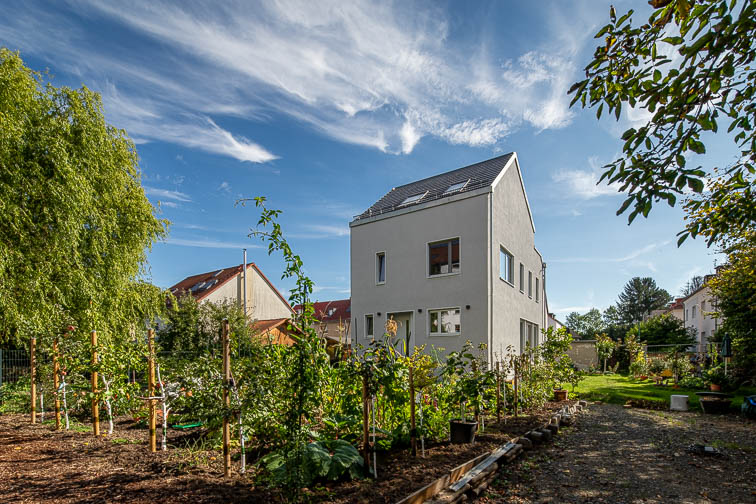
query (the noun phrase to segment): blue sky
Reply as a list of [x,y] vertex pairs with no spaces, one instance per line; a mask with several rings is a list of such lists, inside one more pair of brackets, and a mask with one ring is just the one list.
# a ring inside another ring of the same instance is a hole
[[[595,119],[594,112],[568,108],[567,88],[580,77],[595,48],[592,36],[608,19],[609,2],[401,2],[377,6],[368,1],[282,2],[179,2],[141,1],[117,3],[79,1],[6,3],[0,25],[0,44],[19,51],[29,67],[50,72],[55,85],[86,86],[102,94],[107,120],[127,131],[138,146],[146,193],[172,224],[167,242],[156,244],[149,256],[152,281],[165,288],[189,275],[241,263],[241,247],[282,290],[291,285],[279,279],[283,264],[247,235],[259,216],[254,208],[234,206],[237,199],[265,194],[271,207],[281,209],[284,230],[315,283],[317,300],[335,299],[349,296],[349,221],[395,186],[516,150],[536,223],[536,244],[546,260],[549,308],[563,319],[569,311],[608,307],[631,276],[651,276],[674,296],[692,275],[708,273],[719,256],[697,239],[677,249],[675,236],[682,226],[682,211],[657,205],[647,220],[640,218],[630,227],[615,212],[623,198],[611,187],[595,185],[601,166],[619,154],[621,131],[645,116],[641,110],[624,113],[620,121]],[[729,153],[723,139],[710,142],[708,158],[721,164]],[[631,2],[614,2],[623,13]]]

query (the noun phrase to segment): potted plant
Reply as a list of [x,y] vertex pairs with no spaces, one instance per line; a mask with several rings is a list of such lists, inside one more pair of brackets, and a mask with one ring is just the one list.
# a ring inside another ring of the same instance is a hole
[[[452,384],[452,395],[454,402],[458,404],[460,409],[460,417],[450,419],[450,441],[455,444],[470,443],[474,442],[478,426],[478,420],[483,402],[483,394],[485,389],[493,385],[493,374],[486,369],[487,365],[482,355],[487,346],[483,344],[479,345],[480,356],[474,356],[472,342],[467,341],[460,352],[450,352],[443,372]],[[468,417],[469,406],[473,408],[474,415],[472,419]]]
[[721,365],[717,365],[710,368],[704,372],[705,382],[710,386],[710,390],[716,392],[721,391],[721,388],[727,384],[727,378],[724,371],[724,367]]

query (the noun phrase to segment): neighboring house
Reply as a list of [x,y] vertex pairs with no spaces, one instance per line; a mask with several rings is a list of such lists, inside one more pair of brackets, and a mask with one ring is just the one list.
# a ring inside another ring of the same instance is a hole
[[699,352],[705,351],[709,339],[718,328],[721,325],[719,319],[712,317],[712,313],[717,311],[716,298],[713,297],[707,284],[709,279],[714,275],[706,275],[703,286],[682,300],[683,308],[682,307],[684,325],[695,333]]
[[[351,346],[351,334],[350,330],[351,320],[351,299],[343,299],[345,300],[319,301],[313,303],[314,316],[318,321],[312,327],[319,335],[333,342],[347,346]],[[294,307],[295,312],[301,313],[301,304]]]
[[554,330],[557,330],[561,328],[565,328],[567,327],[554,316],[556,315],[552,313],[548,313],[548,320],[547,327],[550,328],[554,328]]
[[[187,277],[173,286],[170,290],[178,299],[187,291],[199,302],[217,302],[229,301],[234,302],[241,307],[244,299],[244,290],[243,265],[234,266]],[[250,320],[258,321],[288,318],[294,313],[286,300],[254,263],[247,263],[246,292],[246,303],[245,312]]]
[[527,343],[538,344],[541,330],[548,323],[544,298],[545,263],[534,245],[535,228],[516,153],[502,156],[395,188],[350,223],[351,244],[352,342],[364,344],[383,334],[385,322],[391,317],[399,324],[397,337],[405,343],[409,352],[414,346],[441,347],[447,351],[460,350],[466,340],[488,344],[488,360],[502,356],[510,344],[520,352]]

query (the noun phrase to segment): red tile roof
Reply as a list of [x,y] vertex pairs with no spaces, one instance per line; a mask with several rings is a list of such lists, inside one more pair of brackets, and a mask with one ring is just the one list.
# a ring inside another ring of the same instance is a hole
[[[218,288],[242,273],[243,265],[240,264],[235,266],[225,268],[187,277],[170,288],[170,291],[178,298],[186,292],[190,292],[198,302],[200,301]],[[246,268],[253,268],[260,276],[286,305],[291,311],[291,308],[287,301],[254,263],[248,263]]]
[[[313,303],[314,313],[315,318],[322,322],[327,322],[343,320],[350,320],[351,316],[351,299],[343,299],[345,300],[323,301]],[[302,310],[302,305],[297,305],[294,310],[298,313]]]

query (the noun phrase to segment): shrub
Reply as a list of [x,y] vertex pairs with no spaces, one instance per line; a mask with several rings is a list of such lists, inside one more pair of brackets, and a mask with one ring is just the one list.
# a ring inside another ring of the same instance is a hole
[[0,387],[0,414],[15,413],[28,413],[30,410],[30,378],[27,376],[19,378],[16,382],[9,382],[3,383]]

